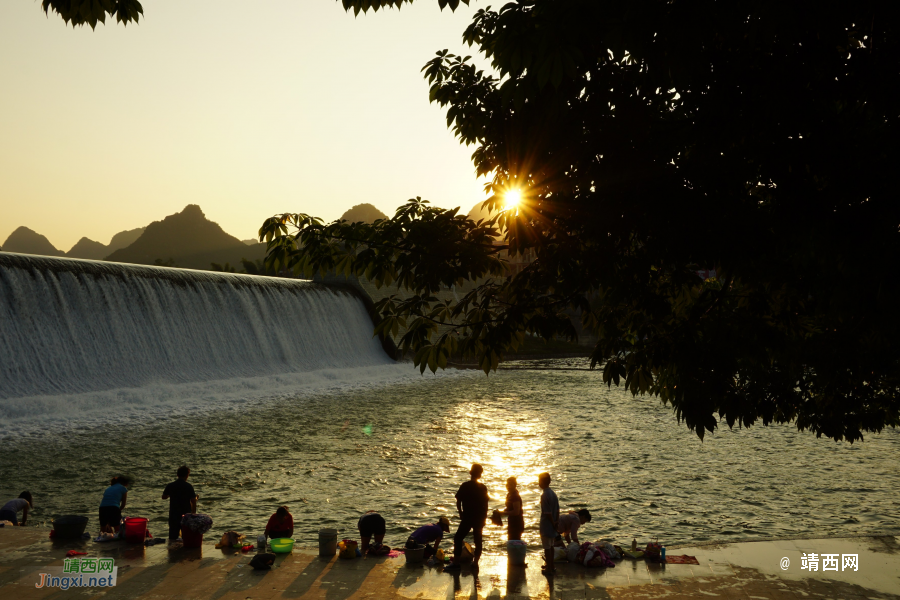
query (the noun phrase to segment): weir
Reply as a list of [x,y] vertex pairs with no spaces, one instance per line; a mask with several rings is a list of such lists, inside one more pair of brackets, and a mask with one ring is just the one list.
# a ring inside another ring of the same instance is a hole
[[0,399],[138,387],[149,384],[195,382],[376,365],[393,363],[373,334],[373,324],[362,301],[353,294],[308,281],[37,256],[0,252]]

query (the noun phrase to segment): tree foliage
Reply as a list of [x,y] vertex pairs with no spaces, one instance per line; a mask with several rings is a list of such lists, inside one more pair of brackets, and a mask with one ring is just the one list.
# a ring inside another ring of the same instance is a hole
[[[575,318],[599,337],[591,359],[607,384],[624,384],[632,393],[657,395],[701,438],[723,420],[730,426],[788,422],[834,439],[859,440],[865,432],[900,424],[900,323],[895,310],[900,213],[893,168],[897,163],[898,18],[893,2],[850,2],[523,0],[477,11],[463,38],[493,62],[494,73],[479,72],[467,58],[441,51],[424,68],[432,101],[445,107],[448,125],[463,143],[473,146],[476,172],[493,175],[487,206],[499,206],[505,189],[520,188],[526,197],[518,209],[478,223],[415,199],[390,219],[369,224],[338,222],[326,224],[307,215],[276,215],[261,227],[271,265],[307,273],[332,269],[404,291],[380,303],[379,332],[406,330],[400,344],[423,370],[443,367],[452,353],[475,356],[487,373],[529,333],[546,338],[576,336]],[[456,303],[439,292],[467,281],[478,283]],[[521,273],[504,269],[504,256],[534,255]],[[400,3],[344,0],[344,6],[357,11]],[[719,277],[703,280],[697,272],[712,267]]]
[[98,22],[105,24],[106,16],[115,17],[116,21],[126,26],[130,22],[137,23],[143,14],[142,4],[137,0],[42,0],[42,8],[48,16],[51,10],[62,17],[66,24],[70,23],[74,26],[87,24],[94,30]]

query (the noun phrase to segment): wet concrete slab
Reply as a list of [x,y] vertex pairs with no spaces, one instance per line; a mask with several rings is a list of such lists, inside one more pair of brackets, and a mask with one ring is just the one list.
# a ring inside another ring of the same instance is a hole
[[[454,574],[437,567],[406,565],[404,557],[348,559],[318,557],[314,549],[297,549],[279,557],[271,571],[254,571],[248,564],[255,553],[215,549],[211,542],[196,550],[162,544],[150,547],[114,542],[101,544],[90,541],[51,541],[46,530],[27,528],[0,528],[0,599],[74,598],[178,600],[192,598],[217,600],[318,599],[328,600],[473,599],[557,599],[738,598],[746,600],[816,599],[820,598],[900,600],[900,540],[893,536],[763,541],[668,547],[669,556],[685,554],[696,557],[699,564],[661,564],[627,560],[618,561],[615,568],[598,569],[560,562],[552,580],[541,574],[542,561],[536,549],[528,555],[526,566],[509,566],[505,556],[484,556],[477,572],[469,566]],[[86,558],[112,557],[118,569],[117,585],[111,588],[36,588],[41,570],[60,569],[68,550],[87,552]],[[815,553],[817,570],[802,569],[804,556],[810,566],[810,555]],[[843,565],[843,557],[856,555],[856,568]],[[831,570],[836,554],[837,570]]]

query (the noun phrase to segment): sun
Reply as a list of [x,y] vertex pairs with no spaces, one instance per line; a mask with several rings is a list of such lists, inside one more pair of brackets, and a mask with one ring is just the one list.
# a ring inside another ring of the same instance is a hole
[[507,191],[504,196],[504,210],[513,210],[518,206],[522,199],[521,190],[513,188]]

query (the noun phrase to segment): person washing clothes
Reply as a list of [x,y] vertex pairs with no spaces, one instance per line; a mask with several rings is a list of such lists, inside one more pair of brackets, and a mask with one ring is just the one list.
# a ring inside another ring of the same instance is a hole
[[415,530],[409,537],[407,541],[407,548],[414,547],[421,545],[425,545],[424,557],[427,558],[436,554],[443,537],[443,534],[449,532],[450,528],[449,519],[445,516],[441,516],[437,522],[429,525],[425,525]]
[[195,513],[198,496],[195,492],[193,486],[187,482],[190,472],[190,467],[182,466],[177,469],[177,480],[167,485],[162,495],[163,500],[170,499],[169,518],[169,541],[174,542],[180,537],[182,516],[187,513]]
[[592,517],[587,509],[582,509],[576,512],[570,512],[559,517],[558,526],[558,532],[564,536],[566,544],[573,541],[577,544],[580,544],[577,534],[579,526],[591,521]]
[[510,477],[507,481],[506,487],[508,491],[505,504],[506,508],[502,511],[498,511],[494,514],[507,517],[508,531],[508,540],[520,540],[524,530],[524,511],[521,497],[517,489],[517,481],[515,477]]
[[370,551],[370,542],[374,536],[375,543],[374,548],[378,548],[382,545],[386,530],[386,520],[376,511],[370,510],[363,514],[358,521],[358,529],[360,534],[361,542],[360,552],[365,555]]
[[269,519],[265,529],[265,534],[269,539],[288,538],[292,538],[294,530],[293,518],[287,506],[281,506],[276,511]]
[[112,533],[118,535],[122,518],[122,510],[126,507],[128,488],[132,482],[126,477],[122,476],[112,477],[109,487],[104,491],[99,508],[99,520],[101,533]]
[[460,559],[465,537],[472,530],[475,544],[473,567],[478,569],[478,562],[481,556],[483,548],[483,531],[488,512],[489,495],[486,486],[478,480],[482,477],[483,467],[476,463],[470,468],[470,480],[463,483],[456,494],[457,506],[460,517],[460,524],[454,536],[454,555],[453,562],[445,568],[445,570],[461,569]]
[[[32,494],[28,491],[23,491],[18,498],[9,501],[0,508],[0,521],[9,521],[14,525],[25,526],[27,521],[29,508],[33,509],[33,499]],[[23,512],[22,521],[18,523],[17,516],[17,512]]]

